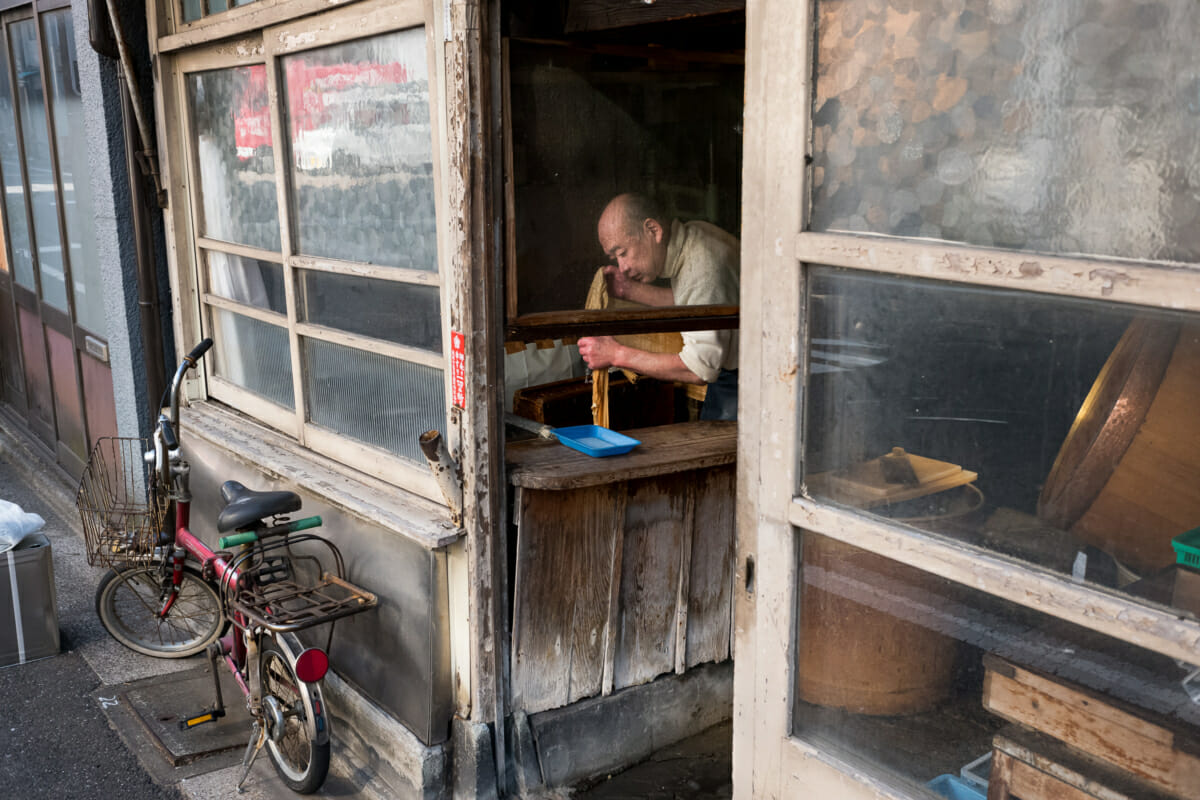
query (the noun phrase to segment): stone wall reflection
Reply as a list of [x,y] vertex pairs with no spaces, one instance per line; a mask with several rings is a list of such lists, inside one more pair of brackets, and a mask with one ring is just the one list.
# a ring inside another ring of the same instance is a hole
[[854,230],[935,238],[996,247],[1200,262],[1200,136],[1200,62],[1195,58],[1194,35],[1200,28],[1200,5],[1191,0],[1056,0],[1033,3],[1013,0],[828,0],[820,3],[814,129],[813,230]]

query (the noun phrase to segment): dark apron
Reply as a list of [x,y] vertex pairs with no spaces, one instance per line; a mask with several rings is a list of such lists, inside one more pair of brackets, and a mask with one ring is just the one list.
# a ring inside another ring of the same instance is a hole
[[706,396],[701,408],[700,415],[700,420],[737,420],[738,371],[722,369],[716,380],[707,386]]

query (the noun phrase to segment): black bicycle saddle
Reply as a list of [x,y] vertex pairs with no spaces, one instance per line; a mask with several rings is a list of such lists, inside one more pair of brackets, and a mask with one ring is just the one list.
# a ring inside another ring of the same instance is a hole
[[219,514],[217,522],[218,531],[222,533],[232,530],[244,528],[267,517],[298,511],[301,507],[301,499],[296,493],[289,491],[260,492],[248,489],[239,482],[230,480],[221,485],[220,493],[226,505]]

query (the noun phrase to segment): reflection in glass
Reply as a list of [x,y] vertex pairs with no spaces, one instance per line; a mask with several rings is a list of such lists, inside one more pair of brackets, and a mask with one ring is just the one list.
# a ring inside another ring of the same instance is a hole
[[[18,284],[31,290],[35,288],[34,269],[28,224],[25,194],[22,182],[22,165],[19,153],[15,111],[8,74],[0,75],[0,171],[3,179],[4,201],[7,218],[11,259],[15,279]],[[0,63],[8,64],[6,40],[0,36]]]
[[436,271],[437,261],[429,87],[424,28],[414,29],[288,56],[284,61],[286,111],[297,236],[296,247],[298,253],[392,266]]
[[306,321],[359,334],[441,353],[441,334],[439,292],[437,288],[314,271],[303,271],[302,278]]
[[1200,524],[1200,416],[1194,412],[1200,387],[1200,320],[1111,304],[881,276],[814,267],[809,304],[811,331],[806,483],[813,495],[967,541],[1114,588],[1158,572],[1175,562],[1171,539]]
[[263,64],[190,74],[187,82],[189,107],[196,137],[195,145],[200,174],[204,235],[215,239],[276,251],[281,249],[266,72]]
[[106,336],[107,327],[96,241],[85,125],[72,18],[68,9],[42,15],[54,125],[55,141],[59,163],[64,213],[75,304],[76,322],[97,336]]
[[[1171,770],[1145,770],[1136,729],[1166,728],[1182,739],[1200,736],[1200,705],[1191,701],[1184,682],[1193,667],[900,564],[824,536],[803,534],[802,586],[797,598],[798,623],[793,734],[916,784],[943,783],[989,752],[1018,752],[1020,744],[1033,744],[1033,751],[1073,769],[1085,779],[1106,779],[1115,767],[1148,780],[1141,791],[1121,796],[1189,796],[1185,782],[1171,787]],[[980,797],[987,793],[988,766],[968,770]],[[1037,797],[1067,797],[1062,787]],[[1119,717],[1128,721],[1118,725],[1097,722]],[[965,792],[927,796],[976,797]],[[991,775],[995,781],[1001,769],[993,763]]]
[[205,250],[204,254],[209,267],[209,288],[212,293],[234,301],[283,314],[287,314],[283,269],[279,264],[217,251]]
[[34,20],[30,19],[9,25],[10,40],[18,88],[17,101],[31,201],[34,236],[37,246],[37,261],[40,275],[42,300],[63,311],[67,311],[66,277],[59,230],[58,209],[46,116],[46,106],[42,86],[42,70],[38,49],[37,33]]
[[292,409],[294,404],[290,351],[286,329],[221,309],[211,308],[216,348],[215,374],[279,405]]
[[1200,6],[1192,0],[1049,2],[974,0],[920,4],[858,0],[819,2],[816,92],[814,106],[812,228],[819,230],[859,230],[1034,250],[1200,261],[1200,236],[1194,223],[1200,215],[1200,76],[1195,66],[1195,32],[1200,29]]
[[302,353],[309,421],[341,434],[384,449],[418,464],[424,464],[418,441],[421,434],[444,425],[445,406],[442,371],[310,338],[302,338]]

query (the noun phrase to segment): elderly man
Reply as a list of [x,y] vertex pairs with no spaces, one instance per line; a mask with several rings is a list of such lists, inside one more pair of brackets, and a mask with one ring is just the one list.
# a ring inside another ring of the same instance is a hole
[[[739,244],[736,238],[706,221],[668,222],[648,198],[637,194],[621,194],[609,202],[597,223],[600,244],[614,264],[604,268],[610,295],[650,306],[737,304],[739,300]],[[589,369],[623,368],[663,380],[708,385],[701,419],[736,419],[738,335],[736,330],[686,332],[683,336],[683,348],[679,354],[654,353],[622,345],[611,337],[586,337],[579,340],[579,350]],[[654,285],[660,277],[668,278],[669,286]]]

